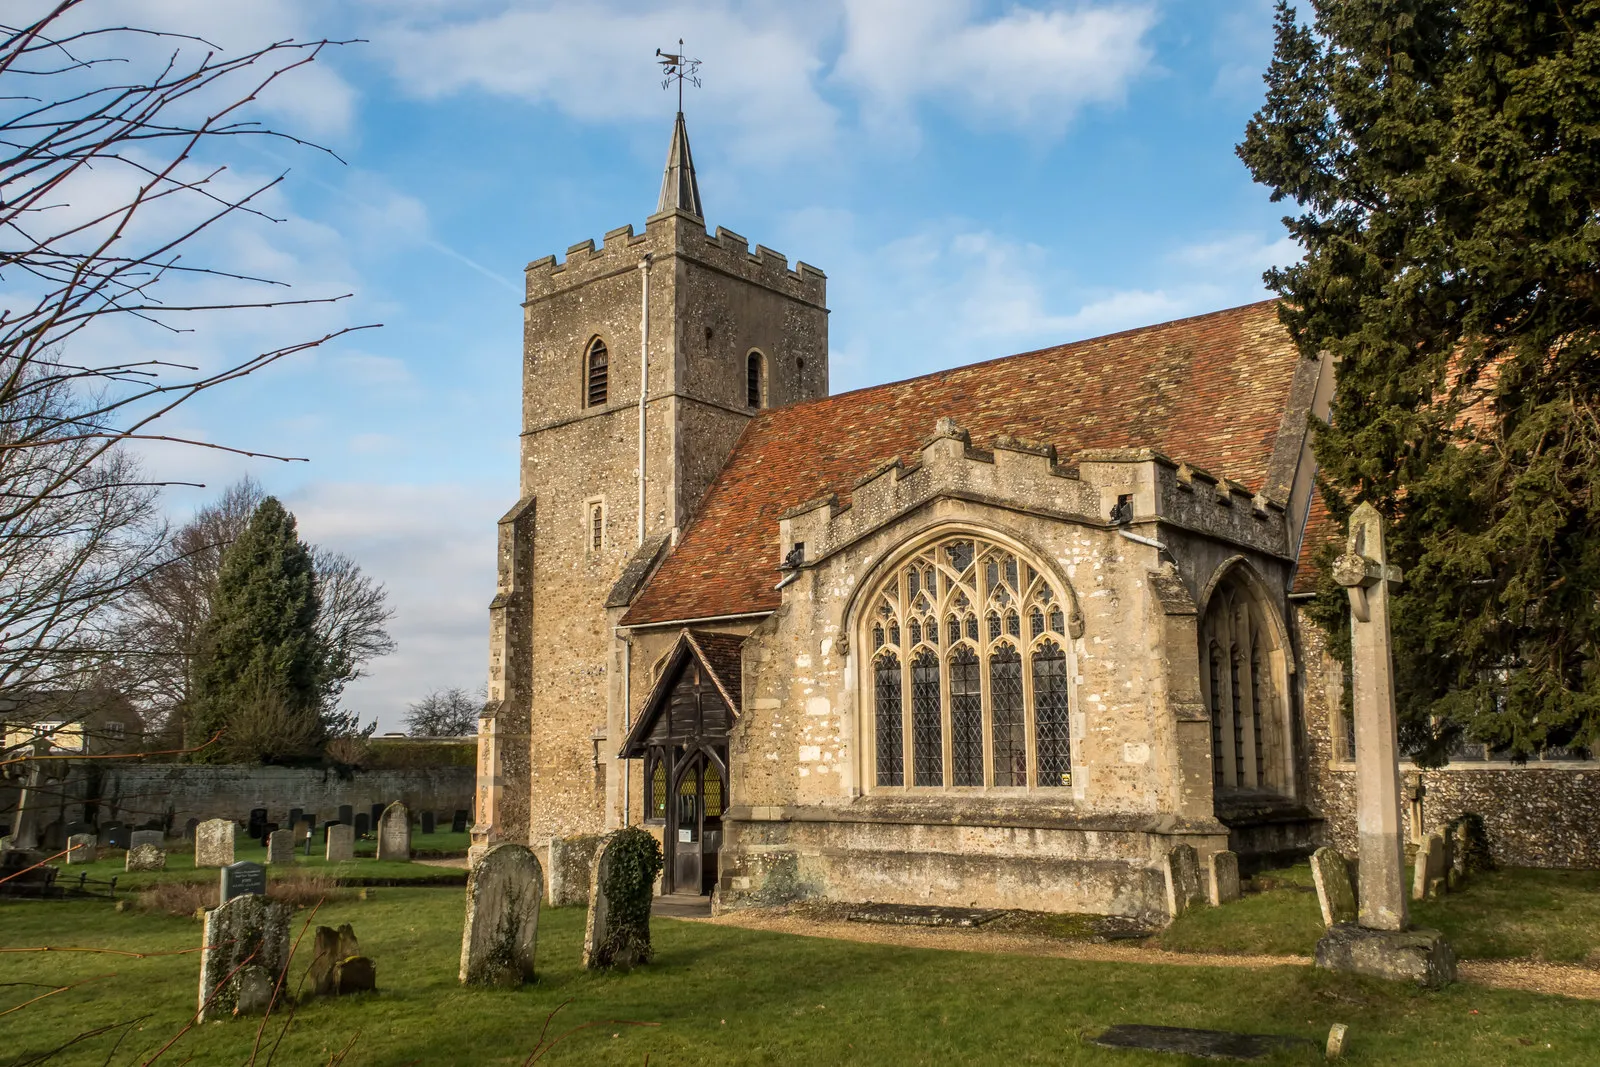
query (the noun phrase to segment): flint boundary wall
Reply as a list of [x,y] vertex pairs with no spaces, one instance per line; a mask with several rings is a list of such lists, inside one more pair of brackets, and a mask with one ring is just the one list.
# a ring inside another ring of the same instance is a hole
[[[348,779],[325,769],[246,765],[168,764],[116,767],[102,771],[96,790],[86,777],[76,774],[68,792],[81,803],[95,803],[98,822],[118,820],[135,825],[149,819],[164,819],[170,811],[174,827],[180,827],[189,819],[225,818],[246,822],[252,808],[267,807],[270,819],[283,820],[292,806],[317,814],[319,822],[335,819],[341,803],[365,812],[373,804],[401,801],[415,814],[432,810],[447,820],[455,810],[473,810],[475,767],[439,767],[355,771]],[[69,800],[64,815],[70,821],[80,813]]]

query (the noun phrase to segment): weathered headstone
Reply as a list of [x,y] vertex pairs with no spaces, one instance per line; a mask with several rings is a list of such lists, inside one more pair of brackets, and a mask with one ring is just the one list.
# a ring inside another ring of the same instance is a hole
[[82,833],[73,835],[67,838],[67,864],[82,864],[93,863],[97,859],[96,836],[91,833]]
[[384,810],[378,824],[377,833],[378,840],[376,854],[377,860],[389,860],[408,861],[410,857],[410,844],[411,832],[409,811],[402,802],[396,801]]
[[1237,854],[1230,851],[1220,850],[1208,856],[1208,864],[1210,903],[1214,906],[1219,906],[1239,900],[1241,896],[1241,886]]
[[1474,812],[1468,812],[1448,822],[1445,830],[1447,842],[1451,847],[1451,862],[1457,877],[1495,870],[1496,866],[1490,846],[1486,826],[1482,816]]
[[370,992],[376,989],[375,964],[370,958],[362,956],[351,956],[337,962],[334,967],[332,975],[332,987],[334,995],[346,995],[359,992]]
[[347,825],[353,825],[354,819],[354,810],[352,805],[344,804],[337,807],[337,821]]
[[195,829],[195,867],[223,867],[234,862],[234,839],[235,827],[230,819],[212,819],[199,824]]
[[244,895],[265,895],[267,891],[266,869],[263,865],[246,861],[226,865],[220,872],[220,901],[224,903]]
[[466,907],[459,976],[464,984],[515,986],[534,979],[537,928],[545,878],[536,855],[526,846],[504,843],[491,846],[471,868],[466,895]]
[[457,834],[467,832],[470,819],[469,812],[463,809],[457,809],[453,814],[451,828],[451,832]]
[[431,811],[424,811],[421,815],[421,832],[425,835],[430,835],[434,833],[436,828],[436,820],[435,813]]
[[249,893],[226,902],[206,913],[202,937],[201,968],[199,990],[200,1022],[235,1015],[261,1014],[269,1009],[289,961],[289,929],[292,912],[291,905]]
[[546,878],[547,902],[550,906],[558,907],[589,903],[594,864],[600,848],[608,836],[603,834],[551,836],[542,862]]
[[648,963],[654,955],[649,925],[654,880],[661,867],[661,850],[652,836],[634,826],[605,835],[596,849],[592,865],[583,955],[584,967],[594,969]]
[[1359,849],[1359,925],[1334,923],[1317,945],[1315,962],[1319,967],[1388,978],[1405,978],[1429,987],[1447,984],[1455,979],[1455,958],[1449,945],[1438,932],[1410,930],[1404,886],[1404,843],[1402,839],[1398,729],[1395,711],[1390,599],[1403,578],[1399,568],[1388,563],[1381,516],[1370,503],[1362,503],[1351,516],[1346,552],[1334,561],[1331,575],[1348,591],[1352,636],[1352,692],[1356,737],[1357,824]]
[[1325,846],[1316,850],[1311,859],[1313,879],[1323,920],[1326,926],[1355,922],[1358,916],[1357,902],[1348,866],[1343,855],[1331,847]]
[[1406,797],[1408,804],[1408,821],[1411,842],[1419,845],[1423,843],[1425,837],[1424,822],[1424,800],[1427,790],[1420,776],[1415,784],[1406,790]]
[[160,849],[164,846],[165,836],[161,830],[138,830],[132,832],[130,836],[129,849],[137,848],[142,845],[152,845]]
[[278,830],[269,834],[267,840],[267,863],[272,865],[285,864],[294,864],[295,842],[293,830]]
[[1448,869],[1446,861],[1446,843],[1442,833],[1429,833],[1418,850],[1414,861],[1412,899],[1421,900],[1437,897],[1439,885]]
[[335,823],[329,825],[326,838],[325,859],[329,862],[340,862],[354,860],[354,828],[347,824]]
[[313,958],[305,978],[313,994],[321,996],[334,995],[337,991],[334,985],[334,972],[339,963],[347,959],[360,956],[359,944],[350,924],[345,924],[336,929],[325,926],[317,927],[314,934]]
[[1337,1023],[1331,1025],[1325,1048],[1325,1060],[1330,1061],[1336,1061],[1342,1059],[1345,1049],[1347,1033],[1347,1025]]
[[1169,916],[1174,919],[1185,913],[1190,907],[1203,903],[1205,898],[1201,885],[1198,857],[1194,847],[1181,843],[1169,851],[1163,862],[1163,867]]
[[10,835],[11,841],[10,849],[18,852],[34,849],[40,845],[39,813],[41,798],[40,792],[44,784],[44,756],[48,754],[49,743],[47,738],[37,738],[34,743],[34,758],[26,766]]
[[357,837],[366,837],[370,831],[372,823],[368,814],[364,812],[356,814],[354,822],[354,829]]
[[158,871],[165,869],[167,853],[157,845],[136,844],[126,853],[125,872]]

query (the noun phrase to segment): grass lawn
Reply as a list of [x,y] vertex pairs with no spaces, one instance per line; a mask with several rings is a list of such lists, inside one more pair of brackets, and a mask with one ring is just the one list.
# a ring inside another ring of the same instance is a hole
[[[217,868],[194,868],[192,845],[168,852],[167,868],[159,872],[125,872],[125,853],[117,851],[91,864],[66,865],[59,860],[58,883],[69,886],[84,872],[91,880],[107,881],[115,875],[119,894],[125,889],[138,889],[164,882],[212,882],[218,879]],[[370,844],[364,858],[359,847],[354,861],[327,863],[320,839],[313,855],[297,854],[293,868],[294,873],[325,875],[356,884],[368,881],[401,881],[458,879],[464,882],[466,872],[407,861],[378,861],[372,858]],[[266,863],[266,849],[242,834],[235,843],[235,860]],[[417,845],[416,841],[443,838],[452,841],[460,835],[445,834],[413,837],[414,849],[450,847]],[[269,878],[283,875],[281,866],[269,870]]]
[[[317,923],[353,922],[364,952],[376,959],[379,993],[303,1004],[276,1057],[280,1065],[324,1064],[354,1037],[346,1065],[520,1064],[532,1051],[549,1012],[568,1000],[551,1032],[597,1020],[634,1020],[661,1024],[645,1029],[607,1022],[568,1037],[541,1064],[754,1064],[1175,1064],[1175,1057],[1097,1049],[1080,1038],[1118,1021],[1294,1034],[1321,1042],[1334,1021],[1351,1025],[1350,1064],[1593,1064],[1600,1045],[1600,1016],[1592,1003],[1462,986],[1436,993],[1296,967],[1251,971],[1101,963],[917,949],[820,940],[697,923],[656,920],[657,962],[629,973],[594,975],[581,970],[582,909],[548,909],[540,922],[538,983],[515,991],[463,989],[456,980],[463,905],[460,889],[380,889],[372,897],[324,906]],[[86,1029],[143,1017],[108,1061],[114,1033],[84,1041],[50,1063],[141,1063],[187,1021],[195,1006],[198,961],[193,954],[142,958],[56,952],[0,954],[0,1011],[47,990],[2,983],[93,981],[4,1016],[0,1064],[24,1061]],[[0,903],[0,943],[8,947],[52,945],[164,952],[199,945],[198,923],[86,902]],[[244,1064],[257,1023],[241,1020],[207,1024],[186,1034],[160,1063]],[[1282,1056],[1274,1062],[1306,1065],[1322,1062],[1320,1051]]]
[[[1439,900],[1410,902],[1414,925],[1443,931],[1460,958],[1533,958],[1552,962],[1600,964],[1600,871],[1508,869],[1471,876],[1465,886]],[[1202,908],[1189,912],[1154,939],[1158,946],[1178,951],[1312,954],[1323,928],[1308,864],[1266,874],[1279,888],[1247,895],[1239,902],[1220,909]]]

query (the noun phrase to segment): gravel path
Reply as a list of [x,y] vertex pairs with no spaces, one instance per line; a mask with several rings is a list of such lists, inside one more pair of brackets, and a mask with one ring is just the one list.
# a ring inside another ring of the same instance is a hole
[[[935,949],[1085,960],[1089,961],[1181,966],[1262,968],[1277,966],[1310,966],[1311,956],[1183,953],[1120,944],[1055,939],[975,928],[936,928],[853,922],[820,918],[786,909],[730,912],[712,919],[691,920],[758,930],[868,943]],[[1468,960],[1459,964],[1460,979],[1479,985],[1600,1001],[1600,970],[1528,960]]]

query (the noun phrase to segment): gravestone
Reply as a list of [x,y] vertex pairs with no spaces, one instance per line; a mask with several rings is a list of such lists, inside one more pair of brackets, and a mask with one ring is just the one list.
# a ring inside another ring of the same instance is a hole
[[1221,850],[1208,856],[1209,890],[1210,903],[1214,906],[1219,906],[1239,900],[1241,896],[1241,886],[1237,854],[1230,851]]
[[375,968],[371,960],[360,955],[360,948],[350,924],[344,924],[336,931],[329,927],[318,927],[315,933],[313,959],[305,979],[311,984],[313,995],[328,996],[375,990]]
[[[39,811],[41,799],[40,791],[44,784],[44,760],[35,758],[26,767],[10,833],[11,843],[10,848],[18,851],[31,850],[40,846],[40,828]],[[35,741],[34,751],[37,756],[45,756],[48,752],[48,739],[40,738]]]
[[1346,551],[1333,562],[1332,577],[1347,590],[1351,621],[1352,696],[1356,737],[1357,824],[1359,847],[1359,924],[1334,923],[1315,949],[1317,967],[1393,979],[1408,979],[1432,988],[1455,980],[1455,957],[1448,943],[1435,931],[1410,930],[1404,884],[1404,843],[1402,839],[1398,728],[1395,710],[1390,600],[1403,578],[1399,568],[1388,563],[1381,515],[1370,503],[1363,503],[1351,514]]
[[1414,861],[1412,899],[1421,900],[1439,897],[1448,868],[1446,853],[1447,848],[1445,839],[1442,834],[1435,832],[1428,834],[1418,850]]
[[1250,1061],[1289,1056],[1299,1059],[1316,1046],[1307,1039],[1283,1035],[1268,1035],[1132,1024],[1118,1024],[1087,1040],[1091,1044],[1103,1047],[1178,1054],[1202,1059]]
[[289,930],[292,906],[254,893],[234,898],[207,912],[203,928],[199,993],[199,1022],[239,1015],[259,1014],[268,1011],[289,962]]
[[224,903],[246,894],[265,895],[267,891],[266,869],[263,865],[246,861],[242,861],[223,867],[220,873],[220,890],[219,899]]
[[1192,846],[1184,844],[1175,847],[1168,852],[1163,865],[1169,915],[1174,920],[1192,907],[1205,902],[1205,897],[1201,885],[1197,852]]
[[56,852],[65,848],[65,823],[58,819],[50,822],[45,825],[41,834],[42,844],[47,851]]
[[1467,875],[1495,870],[1496,866],[1490,846],[1486,827],[1482,816],[1474,812],[1468,812],[1448,822],[1445,831],[1447,842],[1450,846],[1451,864],[1458,879]]
[[363,838],[367,836],[371,828],[371,820],[367,813],[363,812],[356,815],[354,821],[354,828],[356,836]]
[[435,813],[431,811],[424,811],[421,816],[421,832],[425,835],[430,835],[434,833],[436,828],[436,820]]
[[165,835],[161,830],[138,830],[132,832],[130,836],[129,849],[136,848],[142,845],[151,845],[161,849],[164,845]]
[[281,864],[289,865],[294,863],[295,844],[294,833],[290,830],[276,830],[269,834],[267,840],[267,863],[275,865]]
[[458,809],[453,813],[451,828],[451,832],[458,834],[467,832],[469,823],[469,814],[466,810]]
[[517,986],[533,979],[539,910],[544,888],[543,872],[534,851],[522,845],[503,843],[489,847],[469,872],[459,977],[466,984]]
[[350,825],[339,823],[329,824],[326,837],[325,859],[329,862],[340,862],[354,860],[354,830]]
[[303,818],[303,808],[294,807],[290,809],[287,821],[288,825],[293,829]]
[[264,828],[268,815],[267,808],[251,808],[247,825],[247,834],[252,840],[263,841],[265,834]]
[[1421,846],[1425,838],[1424,825],[1424,800],[1427,792],[1426,786],[1419,778],[1415,785],[1407,789],[1406,796],[1408,803],[1408,821],[1411,842]]
[[354,810],[352,805],[346,804],[338,806],[337,813],[337,821],[347,825],[352,825],[354,821]]
[[212,819],[198,824],[195,830],[195,867],[224,867],[234,862],[234,838],[235,828],[232,820]]
[[381,818],[386,807],[384,804],[372,804],[369,810],[369,820],[368,824],[374,834],[376,834]]
[[131,846],[131,828],[121,822],[114,822],[103,828],[106,847],[125,849]]
[[191,818],[185,821],[183,840],[193,840],[197,831],[199,820],[196,818]]
[[1358,914],[1357,901],[1347,862],[1341,853],[1328,845],[1316,850],[1311,859],[1313,878],[1323,919],[1325,926],[1356,921]]
[[332,990],[334,995],[345,995],[360,992],[370,992],[376,990],[375,965],[370,958],[362,956],[352,956],[336,962],[332,975]]
[[67,861],[68,865],[93,863],[97,859],[96,838],[92,833],[80,833],[67,837]]
[[316,813],[306,813],[301,816],[310,826],[313,831],[315,830],[318,825],[318,817]]
[[82,835],[97,837],[95,828],[91,823],[76,821],[67,824],[64,828],[65,835],[69,838]]
[[604,836],[595,852],[592,866],[583,955],[584,967],[594,969],[616,966],[629,967],[650,962],[653,952],[649,924],[655,878],[661,867],[660,847],[649,834],[633,826]]
[[409,861],[410,857],[410,816],[405,804],[397,801],[384,810],[378,825],[376,859],[381,860]]
[[143,843],[134,845],[126,854],[125,872],[155,871],[164,870],[167,856],[166,852],[158,846]]

